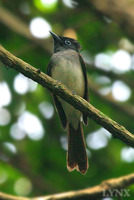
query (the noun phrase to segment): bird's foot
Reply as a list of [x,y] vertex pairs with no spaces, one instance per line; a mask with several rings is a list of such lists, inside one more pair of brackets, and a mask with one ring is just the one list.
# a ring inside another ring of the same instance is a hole
[[74,90],[72,91],[73,95],[76,95],[76,92]]

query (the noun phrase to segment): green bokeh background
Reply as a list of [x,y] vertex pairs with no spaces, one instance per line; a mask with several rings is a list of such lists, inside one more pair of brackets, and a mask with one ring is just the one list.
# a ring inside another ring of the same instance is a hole
[[[66,168],[66,151],[62,146],[60,138],[66,135],[61,126],[57,113],[55,112],[51,119],[44,118],[39,109],[39,104],[43,102],[49,102],[53,104],[52,98],[50,92],[46,89],[38,85],[36,90],[22,95],[18,93],[14,90],[14,79],[18,73],[12,69],[7,69],[0,63],[0,82],[5,81],[8,85],[12,96],[12,100],[10,104],[4,107],[11,113],[11,122],[5,126],[0,126],[0,191],[14,195],[31,196],[41,196],[58,192],[63,192],[71,190],[77,190],[97,185],[103,180],[126,175],[133,172],[134,166],[134,161],[129,163],[121,160],[121,149],[127,146],[121,141],[111,137],[107,145],[103,148],[96,150],[86,146],[90,153],[89,162],[89,169],[85,177],[76,171],[69,173]],[[122,38],[129,39],[129,36],[112,20],[109,24],[103,15],[98,13],[93,7],[85,4],[71,8],[67,7],[62,1],[58,1],[51,8],[43,7],[40,1],[24,0],[8,0],[6,1],[2,0],[0,6],[9,11],[29,26],[30,21],[36,17],[42,17],[52,26],[52,30],[58,34],[63,35],[66,29],[70,28],[74,30],[83,49],[87,51],[94,61],[95,56],[100,53],[105,53],[109,51],[115,52],[120,49],[119,43]],[[90,80],[94,86],[90,91],[90,103],[116,121],[127,128],[130,132],[134,133],[134,117],[130,116],[127,112],[123,111],[122,107],[133,109],[134,89],[130,86],[133,84],[134,76],[132,69],[123,74],[110,71],[106,74],[106,70],[96,68],[93,61],[92,65],[87,65],[87,72]],[[0,22],[0,43],[8,50],[15,55],[46,73],[46,69],[52,52],[52,39],[48,38],[44,39],[42,46],[48,45],[43,49],[40,45],[11,29],[4,23]],[[21,140],[16,140],[11,137],[10,132],[11,126],[18,121],[19,114],[15,114],[20,108],[22,102],[25,102],[25,110],[30,112],[40,120],[45,131],[44,137],[39,140],[33,140],[26,136]],[[111,88],[114,81],[122,79],[124,83],[129,81],[131,92],[131,96],[126,102],[120,102],[115,99],[111,93],[105,96],[99,95],[94,91],[108,86],[104,83],[98,84],[97,81],[100,76],[106,76],[112,81],[107,85]],[[84,127],[85,138],[91,133],[101,129],[94,121],[89,120],[88,127]],[[25,14],[20,10],[20,6],[24,3],[29,6],[30,14]],[[5,145],[5,141],[16,146],[16,153],[14,153]],[[134,194],[134,187],[131,185],[131,198]],[[17,184],[21,184],[20,189],[15,189]],[[25,189],[25,184],[31,184],[26,187],[30,189]],[[21,179],[21,182],[16,182]]]

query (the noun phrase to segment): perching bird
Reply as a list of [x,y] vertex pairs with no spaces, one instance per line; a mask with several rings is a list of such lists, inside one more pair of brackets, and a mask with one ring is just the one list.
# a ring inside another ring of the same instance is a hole
[[[80,44],[75,40],[71,38],[58,36],[54,32],[50,32],[53,38],[54,42],[54,53],[51,58],[47,70],[47,74],[53,78],[59,81],[65,85],[71,90],[75,92],[78,95],[82,97],[89,102],[88,89],[88,84],[87,80],[86,67],[82,58],[79,52],[81,48]],[[55,95],[53,95],[54,102],[58,112],[63,128],[68,130],[68,141],[67,164],[67,170],[72,171],[75,169],[83,174],[87,173],[88,165],[88,161],[83,133],[81,119],[83,115],[83,121],[86,126],[88,122],[87,116],[82,114],[81,112],[77,110],[71,105],[65,101]]]

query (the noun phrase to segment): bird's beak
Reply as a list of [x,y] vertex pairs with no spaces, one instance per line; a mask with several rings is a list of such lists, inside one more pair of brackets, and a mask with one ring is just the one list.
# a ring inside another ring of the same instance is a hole
[[50,31],[49,31],[53,38],[55,40],[61,43],[62,43],[62,41],[59,36],[58,36],[54,33]]

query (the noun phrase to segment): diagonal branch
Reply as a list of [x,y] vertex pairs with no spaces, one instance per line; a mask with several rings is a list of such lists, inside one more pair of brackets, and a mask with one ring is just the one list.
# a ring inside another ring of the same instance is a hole
[[[104,181],[99,185],[95,186],[91,188],[88,188],[77,191],[72,191],[64,193],[56,194],[52,195],[48,195],[48,196],[42,198],[42,200],[65,200],[67,199],[88,200],[92,199],[96,200],[101,198],[102,197],[106,197],[110,196],[110,192],[114,192],[113,196],[117,196],[117,192],[119,192],[121,188],[122,189],[123,189],[130,185],[134,183],[134,174],[129,174],[131,175],[124,176],[119,178],[111,179]],[[127,195],[130,197],[129,190],[128,191]],[[38,200],[38,198],[34,198],[31,200]],[[123,194],[122,195],[123,197]]]
[[112,98],[108,95],[103,96],[105,95],[103,95],[98,91],[100,87],[99,86],[98,84],[93,83],[93,82],[88,76],[88,85],[90,92],[91,92],[105,103],[105,102],[109,104],[111,104],[109,105],[116,109],[123,114],[124,114],[131,118],[131,119],[134,118],[134,112],[133,107],[132,105],[122,104],[119,103]]
[[[43,49],[43,52],[45,49],[45,53],[50,53],[50,45],[48,45],[49,40],[40,40],[36,38],[34,38],[30,32],[28,25],[21,19],[17,16],[16,16],[8,10],[2,7],[0,7],[0,21],[10,29],[17,33],[26,38],[33,43],[34,46],[38,46]],[[131,77],[128,75],[118,75],[112,72],[105,71],[94,66],[87,64],[87,67],[89,71],[95,72],[105,75],[109,77],[113,80],[121,80],[128,84],[132,89],[134,88],[133,77]],[[130,117],[134,117],[134,111],[129,106],[125,105],[118,104],[117,102],[112,101],[109,99],[99,94],[95,87],[94,88],[94,84],[92,88],[91,82],[89,85],[90,91],[93,91],[99,98],[104,100],[104,101],[109,103],[117,109]],[[30,46],[24,46],[23,49],[21,49],[17,50],[17,55],[25,51],[29,50]],[[83,21],[82,22],[83,24]],[[84,22],[85,24],[85,21]],[[80,24],[79,25],[80,27]],[[16,56],[16,53],[15,54]]]
[[29,64],[16,57],[6,50],[1,46],[0,47],[0,59],[3,63],[4,65],[17,71],[21,73],[27,77],[30,78],[38,83],[44,87],[45,87],[51,91],[49,92],[51,92],[57,95],[66,101],[85,114],[90,118],[95,121],[95,122],[108,130],[113,136],[114,137],[119,139],[129,146],[134,147],[134,135],[129,132],[129,131],[119,124],[111,119],[100,111],[90,104],[85,100],[79,96],[74,94],[73,92],[63,85],[45,74],[38,69],[35,68]]
[[131,197],[130,190],[128,189],[124,189],[130,185],[134,184],[134,173],[132,173],[132,174],[124,176],[103,181],[100,185],[95,186],[91,188],[88,188],[76,191],[71,191],[63,193],[56,194],[44,196],[45,197],[37,197],[33,198],[19,197],[11,195],[10,195],[0,192],[0,199],[5,200],[45,200],[68,200],[66,199],[82,200],[80,199],[87,200],[93,199],[95,200],[99,199],[103,197],[104,198],[109,196],[112,197],[116,196],[117,198],[117,194],[119,196]]

